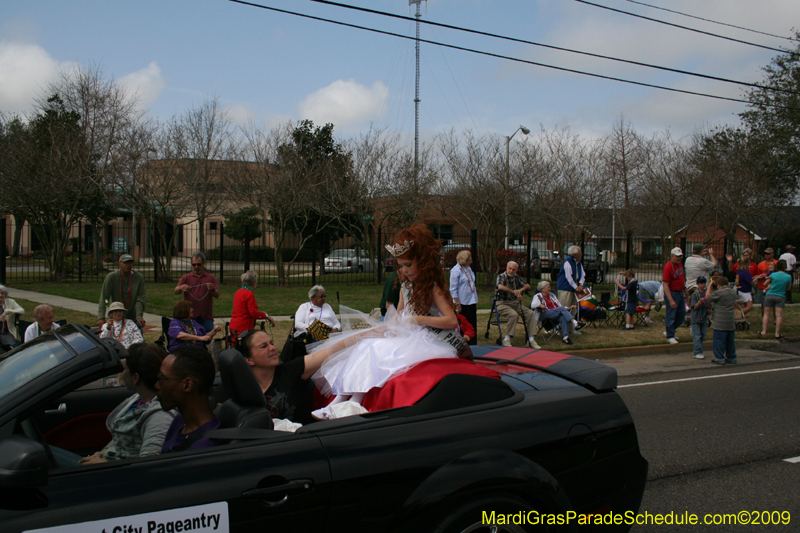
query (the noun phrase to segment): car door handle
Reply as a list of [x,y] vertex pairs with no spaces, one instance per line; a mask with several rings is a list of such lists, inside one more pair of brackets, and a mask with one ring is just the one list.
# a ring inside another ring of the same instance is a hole
[[67,407],[66,403],[60,403],[57,409],[53,409],[45,410],[44,413],[47,414],[63,414],[67,412]]
[[[258,499],[267,506],[274,507],[281,505],[288,500],[290,493],[295,494],[299,494],[313,490],[313,481],[308,479],[290,481],[284,484],[275,486],[247,490],[241,494],[243,498],[249,498]],[[269,496],[279,496],[284,495],[278,500],[270,500]]]

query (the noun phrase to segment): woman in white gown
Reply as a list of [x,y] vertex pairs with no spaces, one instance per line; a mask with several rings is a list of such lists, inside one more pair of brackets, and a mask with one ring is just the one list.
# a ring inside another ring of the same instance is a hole
[[426,226],[419,224],[397,234],[394,245],[386,245],[387,250],[394,256],[402,286],[400,302],[396,313],[390,310],[384,323],[363,331],[345,333],[322,343],[311,351],[326,350],[331,352],[314,376],[318,389],[325,395],[334,394],[335,398],[329,406],[313,413],[317,418],[331,418],[331,406],[346,401],[360,403],[371,388],[383,386],[388,380],[425,360],[441,358],[471,358],[472,354],[468,344],[457,330],[458,323],[450,293],[441,287],[446,287],[443,271],[440,266],[441,245],[433,236]]

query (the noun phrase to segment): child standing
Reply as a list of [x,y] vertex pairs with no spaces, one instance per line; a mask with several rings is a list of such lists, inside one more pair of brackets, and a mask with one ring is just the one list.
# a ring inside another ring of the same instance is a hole
[[620,274],[624,275],[626,284],[622,285],[618,280],[616,283],[620,288],[626,290],[626,325],[625,330],[634,330],[634,318],[638,303],[638,282],[632,269],[628,269]]
[[706,286],[707,280],[703,275],[696,279],[697,290],[693,292],[690,300],[691,318],[691,322],[694,350],[694,358],[699,359],[704,359],[703,346],[707,331],[708,308],[706,294]]
[[[710,283],[706,291],[706,299],[708,303],[713,303],[714,313],[712,324],[714,330],[713,337],[713,351],[715,357],[712,363],[719,364],[737,364],[735,345],[735,319],[734,308],[737,296],[736,292],[733,288],[729,287],[727,278],[720,277]],[[711,292],[716,285],[717,290]]]

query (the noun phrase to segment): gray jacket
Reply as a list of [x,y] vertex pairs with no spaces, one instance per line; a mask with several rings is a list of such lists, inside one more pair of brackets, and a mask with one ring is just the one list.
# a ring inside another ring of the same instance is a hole
[[160,454],[167,430],[176,414],[176,411],[163,411],[157,397],[146,403],[132,409],[140,400],[139,394],[135,393],[117,406],[108,417],[106,424],[112,435],[112,439],[103,453],[103,457],[108,460],[114,460]]

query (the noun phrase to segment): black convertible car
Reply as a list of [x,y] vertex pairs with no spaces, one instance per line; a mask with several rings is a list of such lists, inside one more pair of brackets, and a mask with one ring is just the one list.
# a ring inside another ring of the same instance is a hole
[[[70,325],[30,342],[0,359],[0,522],[4,533],[31,531],[137,533],[287,531],[492,531],[488,523],[501,524],[494,531],[581,531],[577,516],[638,511],[647,473],[630,413],[616,392],[616,370],[585,359],[545,351],[516,348],[476,347],[476,363],[498,372],[495,377],[455,374],[446,376],[414,405],[307,425],[294,433],[245,426],[242,408],[226,430],[229,444],[212,448],[70,468],[58,468],[52,449],[57,447],[88,454],[108,443],[104,417],[130,393],[122,387],[93,387],[100,379],[121,371],[120,358],[127,354],[115,340],[99,340],[86,327]],[[235,390],[229,402],[245,402]],[[223,381],[237,378],[223,372]]]

